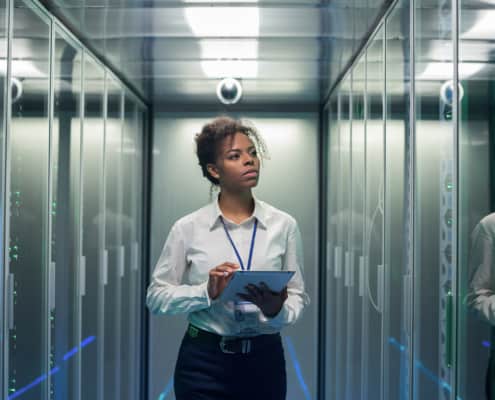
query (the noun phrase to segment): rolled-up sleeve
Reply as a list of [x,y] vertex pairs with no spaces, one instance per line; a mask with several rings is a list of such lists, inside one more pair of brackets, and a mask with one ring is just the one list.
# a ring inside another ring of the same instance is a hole
[[211,301],[208,295],[207,286],[207,281],[198,285],[192,285],[182,284],[184,274],[187,268],[186,254],[184,236],[181,230],[178,221],[172,228],[168,236],[151,278],[151,282],[147,290],[147,296],[146,298],[147,306],[153,314],[177,314],[188,313],[201,310],[210,307]]
[[479,224],[473,232],[472,239],[472,247],[470,257],[470,271],[469,292],[466,298],[467,305],[472,310],[481,318],[495,326],[495,298],[493,276],[492,272],[494,267],[493,262],[493,239],[485,230],[482,224]]
[[284,255],[283,269],[296,271],[294,275],[287,285],[287,290],[288,296],[279,313],[272,318],[267,318],[261,313],[261,322],[275,328],[280,329],[285,326],[293,324],[300,318],[304,309],[310,302],[309,297],[305,291],[303,275],[303,250],[301,234],[296,221],[292,220],[288,231],[285,256]]

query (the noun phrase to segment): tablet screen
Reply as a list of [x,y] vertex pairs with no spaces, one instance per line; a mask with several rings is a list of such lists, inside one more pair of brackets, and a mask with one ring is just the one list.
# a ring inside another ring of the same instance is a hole
[[272,291],[279,292],[285,288],[296,271],[236,271],[219,298],[224,301],[230,301],[228,300],[236,301],[240,300],[236,293],[247,293],[245,288],[248,284],[252,284],[259,286],[261,282],[264,282]]

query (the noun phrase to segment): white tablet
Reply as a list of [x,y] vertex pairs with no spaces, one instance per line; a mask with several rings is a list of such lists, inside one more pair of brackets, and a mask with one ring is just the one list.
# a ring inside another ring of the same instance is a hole
[[261,282],[264,282],[272,291],[279,292],[285,288],[296,271],[236,271],[220,296],[220,300],[225,301],[233,300],[231,301],[241,300],[237,295],[237,293],[248,293],[245,288],[248,284],[252,284],[259,286]]

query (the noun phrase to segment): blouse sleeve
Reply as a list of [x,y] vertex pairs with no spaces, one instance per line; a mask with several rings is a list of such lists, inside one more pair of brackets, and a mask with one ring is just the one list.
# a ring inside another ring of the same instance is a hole
[[158,261],[153,272],[150,285],[147,290],[147,306],[153,314],[176,314],[189,313],[210,307],[211,303],[207,289],[207,281],[198,285],[192,285],[182,284],[183,277],[187,267],[184,237],[177,222],[172,228],[166,241]]
[[271,319],[260,313],[261,322],[276,328],[280,329],[285,326],[293,324],[301,317],[304,307],[310,303],[309,297],[305,291],[305,287],[303,277],[303,251],[301,233],[295,220],[293,220],[288,233],[286,251],[283,266],[283,270],[294,270],[295,274],[289,282],[287,286],[288,297],[284,303],[279,313]]
[[469,284],[469,291],[466,300],[468,306],[480,317],[491,324],[495,326],[495,297],[493,277],[492,272],[494,267],[493,250],[493,239],[485,230],[480,223],[474,230],[472,238],[473,243],[470,256],[470,266],[471,274]]

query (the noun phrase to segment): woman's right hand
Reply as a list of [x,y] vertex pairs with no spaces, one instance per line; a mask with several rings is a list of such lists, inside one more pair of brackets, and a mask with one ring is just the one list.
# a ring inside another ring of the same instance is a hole
[[238,264],[227,262],[222,263],[209,271],[209,277],[207,289],[209,295],[212,300],[216,299],[222,292],[232,277],[233,272],[240,267]]

